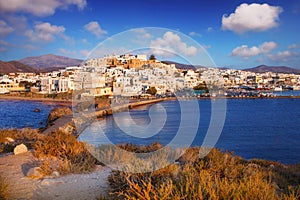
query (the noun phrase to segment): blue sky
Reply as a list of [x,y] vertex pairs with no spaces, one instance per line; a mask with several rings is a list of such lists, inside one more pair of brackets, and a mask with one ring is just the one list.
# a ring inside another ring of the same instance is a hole
[[[300,1],[296,0],[287,1],[283,0],[263,1],[216,0],[206,1],[174,0],[170,1],[156,0],[114,0],[108,1],[86,0],[0,0],[0,59],[5,61],[16,60],[26,57],[47,54],[54,54],[83,59],[101,42],[114,35],[135,28],[139,28],[141,35],[136,38],[143,42],[145,38],[149,39],[149,44],[165,48],[171,48],[168,43],[178,46],[178,53],[196,56],[200,51],[196,43],[204,47],[217,66],[236,68],[238,69],[252,67],[262,64],[273,65],[284,65],[300,69],[300,20]],[[155,34],[155,30],[143,29],[143,27],[158,27],[170,29],[160,35]],[[204,64],[199,60],[192,60],[193,64]],[[157,57],[166,58],[158,53]],[[121,50],[123,44],[118,44]]]

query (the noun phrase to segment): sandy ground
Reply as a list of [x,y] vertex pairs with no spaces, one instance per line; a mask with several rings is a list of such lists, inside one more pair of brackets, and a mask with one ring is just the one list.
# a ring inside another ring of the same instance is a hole
[[29,178],[25,175],[35,161],[35,159],[31,152],[18,155],[0,155],[0,173],[7,181],[9,185],[9,193],[10,199],[53,199],[57,200],[80,199],[96,199],[107,194],[108,187],[107,178],[111,172],[110,168],[99,166],[97,168],[94,172],[87,174],[74,174],[65,176],[61,176],[57,178],[48,178],[37,180]]

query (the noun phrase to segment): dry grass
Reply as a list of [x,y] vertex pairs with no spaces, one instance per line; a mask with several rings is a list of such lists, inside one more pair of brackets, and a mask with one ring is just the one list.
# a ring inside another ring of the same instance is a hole
[[[114,169],[117,169],[123,171],[128,171],[137,173],[141,172],[145,172],[154,171],[161,168],[168,166],[176,158],[180,155],[180,151],[169,148],[160,148],[162,147],[159,143],[154,143],[148,146],[141,146],[139,147],[133,144],[121,144],[117,146],[116,145],[104,144],[96,147],[92,146],[87,147],[92,154],[100,161],[104,164]],[[148,154],[144,153],[151,152]]]
[[[29,149],[33,148],[34,144],[41,136],[41,135],[37,130],[28,128],[25,128],[20,130],[18,129],[6,129],[0,130],[0,153],[6,153],[13,152],[14,147],[22,143],[26,145]],[[14,140],[14,142],[10,142],[6,139],[9,138],[10,138]]]
[[78,173],[84,173],[91,172],[95,167],[97,161],[86,149],[84,143],[80,142],[73,136],[60,131],[47,134],[35,143],[35,156],[42,160],[41,168],[44,175],[50,175],[53,171],[57,171],[61,174]]
[[[279,163],[255,160],[247,161],[228,152],[223,153],[216,149],[212,149],[210,153],[202,159],[198,157],[200,148],[189,148],[184,155],[177,161],[181,164],[172,164],[164,168],[157,171],[145,173],[132,173],[113,170],[108,180],[111,188],[111,199],[142,199],[146,200],[155,199],[243,199],[250,200],[257,199],[300,199],[300,173],[299,165],[285,166]],[[129,145],[131,149],[137,150]]]
[[8,184],[6,179],[2,176],[0,176],[0,199],[7,199],[9,198],[8,193],[9,188],[9,184]]

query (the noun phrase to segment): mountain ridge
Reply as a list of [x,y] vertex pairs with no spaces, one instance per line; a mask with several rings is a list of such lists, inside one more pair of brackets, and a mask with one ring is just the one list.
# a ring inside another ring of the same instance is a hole
[[42,70],[48,68],[64,68],[70,66],[79,65],[81,64],[83,60],[79,59],[71,58],[63,56],[52,54],[46,54],[44,55],[38,56],[34,56],[28,57],[18,60],[18,62],[22,63],[29,66]]
[[0,73],[3,74],[13,73],[22,72],[35,72],[38,70],[34,68],[21,63],[17,61],[7,61],[9,62],[1,61],[0,59]]
[[248,71],[256,73],[272,72],[275,73],[283,73],[287,74],[291,73],[296,74],[300,74],[300,70],[298,69],[293,68],[285,66],[271,66],[263,65],[259,65],[259,66],[251,68],[243,69],[243,71]]

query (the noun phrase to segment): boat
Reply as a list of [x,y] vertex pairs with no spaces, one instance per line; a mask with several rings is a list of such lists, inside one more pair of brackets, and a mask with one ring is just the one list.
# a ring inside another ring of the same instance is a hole
[[300,85],[294,85],[293,88],[293,90],[300,90]]
[[275,87],[274,90],[274,91],[279,92],[283,91],[282,87],[280,85],[279,87]]

